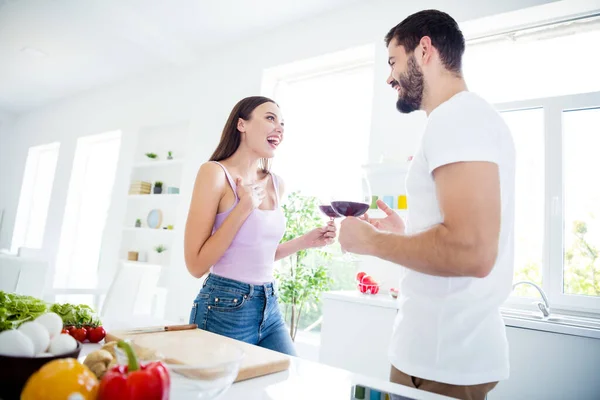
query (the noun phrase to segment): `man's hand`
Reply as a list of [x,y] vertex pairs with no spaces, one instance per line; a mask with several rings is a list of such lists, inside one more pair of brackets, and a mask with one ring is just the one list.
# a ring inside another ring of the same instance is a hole
[[341,222],[339,236],[339,242],[343,250],[357,254],[371,254],[373,240],[377,233],[375,227],[363,220],[352,217],[347,217]]
[[401,217],[384,202],[380,198],[377,202],[378,208],[383,211],[387,216],[383,218],[369,218],[367,213],[360,217],[360,219],[364,220],[374,226],[378,230],[400,234],[405,234],[405,226],[404,222]]

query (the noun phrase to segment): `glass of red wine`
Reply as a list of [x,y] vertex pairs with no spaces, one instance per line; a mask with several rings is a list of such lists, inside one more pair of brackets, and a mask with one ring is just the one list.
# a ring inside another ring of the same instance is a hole
[[[348,173],[336,180],[335,186],[330,205],[333,211],[341,217],[359,217],[366,213],[370,206],[371,202],[371,190],[368,178],[364,170]],[[358,261],[356,257],[344,252],[344,259],[348,261]]]
[[328,217],[329,217],[332,222],[335,218],[339,218],[340,216],[339,214],[335,212],[331,205],[326,203],[322,203],[324,204],[319,205],[319,210]]

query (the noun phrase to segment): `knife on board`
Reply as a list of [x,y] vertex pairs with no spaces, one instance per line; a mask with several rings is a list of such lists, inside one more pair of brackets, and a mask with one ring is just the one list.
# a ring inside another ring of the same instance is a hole
[[149,327],[145,327],[128,329],[121,331],[121,333],[128,334],[150,333],[159,332],[186,330],[197,329],[197,324],[185,324],[183,325],[172,325]]

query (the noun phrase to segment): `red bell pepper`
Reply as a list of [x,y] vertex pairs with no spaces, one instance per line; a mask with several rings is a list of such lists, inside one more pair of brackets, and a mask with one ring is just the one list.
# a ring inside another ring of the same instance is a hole
[[118,342],[118,347],[123,349],[127,355],[128,359],[128,365],[119,365],[114,367],[104,375],[100,383],[97,400],[135,400],[139,399],[150,400],[169,400],[170,377],[165,365],[161,362],[152,362],[142,365],[138,361],[136,356],[131,346],[122,340]]

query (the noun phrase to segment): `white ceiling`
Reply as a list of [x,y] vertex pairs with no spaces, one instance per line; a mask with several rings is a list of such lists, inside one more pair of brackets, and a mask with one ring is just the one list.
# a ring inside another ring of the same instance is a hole
[[343,7],[361,0],[48,0],[0,0],[0,110],[18,113],[73,94],[135,75],[141,72],[168,66],[182,66],[199,61],[207,49],[229,42],[239,41],[285,24]]

